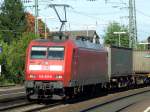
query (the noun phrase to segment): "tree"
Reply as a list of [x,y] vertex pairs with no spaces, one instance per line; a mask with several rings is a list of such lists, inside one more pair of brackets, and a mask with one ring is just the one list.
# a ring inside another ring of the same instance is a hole
[[3,38],[5,42],[10,43],[11,43],[13,39],[18,39],[22,33],[26,30],[26,26],[27,20],[26,22],[25,14],[22,2],[20,1],[22,0],[4,0],[4,1],[1,7],[0,20],[0,29],[1,29],[0,33],[1,33]]
[[3,47],[3,51],[0,55],[0,62],[2,66],[2,76],[4,79],[10,81],[8,82],[19,83],[23,82],[24,78],[25,59],[26,55],[26,51],[27,47],[31,40],[35,39],[38,37],[33,34],[35,33],[23,33],[22,37],[20,39],[16,40],[14,40],[9,46],[8,43],[1,41],[2,47]]
[[[30,32],[34,33],[35,29],[34,31],[35,22],[35,18],[32,14],[28,13],[26,13],[27,25],[27,27],[26,32]],[[39,35],[42,37],[44,37],[45,33],[45,27],[46,23],[45,23],[40,19],[38,19],[38,25],[39,23],[38,27],[39,31]],[[49,33],[49,31],[48,27],[46,27],[47,33]]]
[[122,25],[120,25],[120,24],[116,22],[113,22],[109,24],[106,30],[104,37],[104,43],[107,44],[117,46],[119,46],[119,35],[118,34],[114,34],[114,32],[126,32],[126,34],[120,34],[120,41],[121,47],[129,47],[129,43],[128,28],[126,26]]
[[35,18],[32,14],[28,13],[26,13],[27,27],[26,32],[30,32],[34,33],[35,31],[34,32],[35,22]]

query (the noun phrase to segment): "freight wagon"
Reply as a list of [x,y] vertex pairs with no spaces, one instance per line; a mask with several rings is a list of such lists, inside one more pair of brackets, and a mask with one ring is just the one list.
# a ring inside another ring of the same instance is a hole
[[107,46],[108,56],[108,73],[109,81],[112,87],[113,86],[118,87],[130,85],[134,83],[133,80],[133,75],[132,77],[133,72],[132,61],[132,50],[131,48],[127,48],[112,46],[108,47]]
[[133,51],[133,69],[134,73],[139,74],[150,74],[150,51]]
[[144,81],[149,81],[150,73],[150,51],[133,51],[133,70],[134,74],[138,79],[139,80],[140,78],[141,81],[139,82],[144,83]]

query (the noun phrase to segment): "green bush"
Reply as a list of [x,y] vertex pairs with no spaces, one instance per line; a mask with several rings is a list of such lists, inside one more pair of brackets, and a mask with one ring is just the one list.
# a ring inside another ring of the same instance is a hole
[[25,63],[26,49],[30,41],[36,38],[34,34],[30,33],[24,33],[20,39],[18,40],[13,40],[12,44],[7,45],[9,44],[2,42],[4,41],[1,41],[2,45],[3,51],[0,55],[0,62],[2,66],[2,74],[3,80],[6,80],[12,83],[23,83],[24,81],[24,73]]

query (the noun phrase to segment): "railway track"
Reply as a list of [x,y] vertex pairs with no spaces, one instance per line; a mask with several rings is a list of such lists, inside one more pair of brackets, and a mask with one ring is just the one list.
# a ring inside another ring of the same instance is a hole
[[33,108],[28,109],[25,111],[22,112],[35,112],[40,111],[41,112],[43,110],[44,111],[46,109],[51,108],[62,105],[62,102],[54,102],[56,103],[48,104],[42,104],[38,105],[38,108],[36,103],[35,108],[31,107]]
[[63,103],[60,101],[50,101],[40,102],[40,103],[36,101],[30,102],[27,101],[25,97],[23,98],[16,98],[15,100],[15,98],[7,100],[1,101],[0,104],[0,112],[35,112],[40,111],[44,109],[51,108],[58,105],[60,105]]
[[0,111],[3,111],[11,109],[16,108],[20,106],[27,105],[31,103],[27,102],[25,95],[24,97],[17,97],[4,99],[0,101]]
[[[138,92],[132,93],[130,95],[130,93],[124,96],[118,97],[115,98],[107,101],[103,103],[100,103],[96,105],[90,107],[86,109],[81,110],[80,112],[94,112],[98,110],[101,111],[108,112],[112,111],[113,112],[119,112],[123,111],[123,110],[128,108],[129,107],[130,107],[138,102],[143,100],[144,99],[148,98],[148,95],[150,95],[150,90],[148,90],[150,89]],[[143,97],[144,96],[146,97]],[[111,109],[113,110],[110,110]]]
[[[139,95],[148,93],[150,92],[150,88],[149,87],[147,88],[140,88],[138,91],[138,89],[126,91],[118,93],[112,94],[105,96],[98,97],[92,98],[79,98],[67,101],[68,102],[56,101],[48,101],[40,103],[36,102],[29,102],[24,98],[16,99],[15,101],[15,98],[12,100],[2,102],[1,100],[0,105],[0,112],[38,112],[36,111],[45,112],[49,112],[53,111],[58,112],[69,112],[70,110],[74,110],[78,112],[94,112],[92,111],[98,108],[107,107],[107,106],[115,103],[119,101],[121,101],[125,99],[130,99],[128,98],[134,97]],[[116,110],[115,112],[119,112],[133,105],[134,105],[135,102],[130,102],[129,104],[125,105],[123,105]],[[75,105],[77,108],[77,110],[75,109],[74,108]],[[65,107],[66,108],[61,108],[61,107]],[[59,110],[56,109],[60,108],[59,109]],[[89,101],[92,100],[94,101]]]
[[41,110],[49,108],[59,105],[63,104],[61,103],[63,102],[59,102],[53,101],[53,102],[51,101],[47,103],[46,102],[40,103],[36,102],[38,101],[29,102],[25,99],[18,99],[17,101],[7,102],[6,104],[6,102],[2,104],[1,104],[0,108],[0,112],[32,112],[43,111]]
[[[143,88],[132,90],[116,93],[111,94],[104,96],[86,99],[78,99],[78,102],[77,100],[72,102],[70,101],[65,107],[52,109],[46,109],[48,110],[43,112],[121,112],[125,109],[127,109],[132,106],[144,99],[146,99],[150,97],[150,88],[148,87],[145,88]],[[133,112],[135,111],[130,111]],[[126,112],[125,110],[124,112]]]

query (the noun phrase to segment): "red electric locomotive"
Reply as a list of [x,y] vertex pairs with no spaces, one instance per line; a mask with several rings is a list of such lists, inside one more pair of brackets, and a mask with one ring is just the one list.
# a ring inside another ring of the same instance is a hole
[[29,45],[28,49],[27,50],[25,71],[26,77],[26,92],[28,99],[41,99],[48,98],[52,99],[59,98],[64,98],[65,96],[69,96],[80,93],[86,91],[90,91],[94,90],[95,87],[99,87],[99,89],[109,80],[107,70],[108,63],[107,54],[108,56],[106,49],[101,46],[100,44],[96,44],[88,41],[82,41],[81,39],[75,40],[68,39],[63,41],[52,41],[44,39],[36,39],[38,40],[33,40]]

